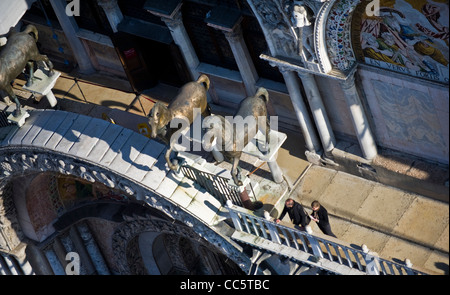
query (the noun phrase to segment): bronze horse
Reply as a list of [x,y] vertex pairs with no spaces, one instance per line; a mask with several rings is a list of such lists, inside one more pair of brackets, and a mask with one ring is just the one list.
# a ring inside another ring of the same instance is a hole
[[17,115],[21,113],[21,106],[11,86],[11,82],[23,71],[27,65],[29,69],[29,74],[26,85],[29,86],[32,84],[34,69],[34,62],[42,61],[46,63],[50,71],[50,75],[53,74],[53,65],[46,55],[41,55],[38,50],[36,43],[38,39],[38,32],[35,26],[31,25],[28,25],[23,32],[17,32],[11,31],[6,44],[2,48],[0,52],[0,90],[4,90],[10,98],[14,99],[17,107],[16,112]]
[[169,145],[169,149],[166,151],[165,158],[170,169],[174,170],[178,170],[178,164],[170,162],[170,155],[176,142],[171,139],[172,135],[187,128],[186,126],[176,129],[169,126],[170,122],[175,118],[188,121],[189,127],[195,119],[194,116],[194,108],[200,109],[201,115],[204,117],[211,115],[210,110],[207,100],[207,90],[209,89],[210,83],[209,77],[203,74],[195,81],[186,83],[179,91],[177,95],[171,103],[166,107],[163,103],[159,102],[155,103],[149,114],[149,124],[151,128],[151,138],[159,137]]
[[[263,149],[259,145],[258,147],[263,154],[268,153],[270,140],[270,125],[267,119],[267,104],[269,100],[268,91],[264,88],[260,87],[254,96],[245,98],[240,104],[233,121],[236,124],[232,124],[222,116],[218,115],[211,116],[205,119],[203,123],[204,128],[212,135],[210,139],[218,138],[218,143],[220,150],[224,157],[230,161],[232,165],[231,175],[236,185],[242,186],[242,182],[238,176],[240,168],[238,166],[243,150],[247,145],[256,135],[259,129],[265,134],[265,145]],[[248,122],[254,126],[242,125],[243,129],[238,129],[235,118],[239,116],[246,120],[251,118],[255,120]],[[259,124],[258,117],[265,117],[265,124]],[[204,148],[210,149],[211,142],[204,142]]]

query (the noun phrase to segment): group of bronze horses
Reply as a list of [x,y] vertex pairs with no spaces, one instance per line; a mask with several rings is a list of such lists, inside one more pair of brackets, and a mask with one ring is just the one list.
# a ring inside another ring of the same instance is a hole
[[[238,116],[255,119],[256,128],[245,127],[238,130],[233,126],[229,128],[225,128],[229,122],[223,117],[219,115],[211,116],[210,108],[207,101],[207,92],[210,86],[210,81],[207,75],[203,74],[197,80],[185,84],[171,103],[167,106],[160,102],[155,103],[149,114],[148,121],[151,128],[151,138],[161,138],[169,147],[166,152],[165,158],[170,169],[175,170],[179,168],[177,160],[172,161],[170,157],[176,143],[171,136],[189,127],[197,117],[194,109],[199,109],[201,114],[206,120],[207,131],[212,135],[211,142],[215,137],[219,143],[219,149],[222,153],[232,164],[231,174],[235,183],[240,186],[242,182],[238,175],[238,166],[243,149],[260,129],[266,138],[266,148],[263,153],[267,152],[270,127],[266,119],[263,124],[258,124],[260,117],[267,118],[267,105],[269,98],[267,90],[263,88],[259,88],[254,96],[244,98],[234,116]],[[27,87],[33,83],[34,62],[45,62],[51,76],[53,72],[53,65],[46,55],[40,54],[36,43],[38,39],[38,31],[33,25],[29,25],[21,32],[10,31],[6,45],[0,48],[0,87],[16,104],[16,116],[21,114],[21,106],[10,84],[28,67]],[[171,123],[175,118],[187,121],[182,127],[171,127]],[[223,124],[212,124],[212,120],[218,121]],[[210,141],[205,145],[211,145]]]
[[[177,95],[168,106],[160,102],[156,102],[149,115],[149,123],[151,130],[151,138],[161,138],[169,147],[166,152],[165,158],[170,169],[175,170],[179,168],[178,161],[169,159],[177,141],[172,138],[175,133],[181,131],[180,128],[188,128],[196,118],[194,116],[196,108],[200,110],[201,115],[205,118],[203,125],[207,131],[213,136],[207,138],[212,141],[216,138],[220,144],[219,151],[223,154],[225,159],[229,160],[232,164],[231,175],[235,184],[241,186],[243,183],[239,176],[239,162],[244,148],[247,146],[248,142],[254,138],[260,129],[265,136],[265,147],[260,151],[264,154],[268,152],[270,127],[267,118],[267,104],[269,100],[269,96],[267,90],[263,88],[259,88],[255,94],[242,100],[234,116],[253,119],[253,129],[248,125],[244,125],[242,129],[238,129],[229,122],[222,116],[218,115],[211,116],[210,109],[207,100],[207,90],[209,89],[210,81],[208,77],[204,74],[199,77],[197,81],[187,83],[182,87]],[[171,127],[170,122],[176,118],[188,121],[188,124],[181,127]],[[261,122],[257,119],[262,117],[266,119]],[[211,146],[211,142],[206,142],[207,147]]]

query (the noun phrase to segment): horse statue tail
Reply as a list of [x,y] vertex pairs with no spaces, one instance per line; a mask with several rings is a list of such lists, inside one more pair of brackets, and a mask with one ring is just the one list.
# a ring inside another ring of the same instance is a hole
[[261,87],[259,88],[258,88],[256,93],[255,96],[256,97],[260,97],[264,100],[266,104],[269,102],[269,96],[268,92],[265,88]]
[[37,43],[38,39],[38,32],[37,28],[33,25],[32,26],[31,24],[27,26],[23,32],[28,34],[32,33],[34,38]]
[[206,90],[208,90],[210,86],[210,81],[207,75],[203,74],[198,78],[197,83],[202,83]]

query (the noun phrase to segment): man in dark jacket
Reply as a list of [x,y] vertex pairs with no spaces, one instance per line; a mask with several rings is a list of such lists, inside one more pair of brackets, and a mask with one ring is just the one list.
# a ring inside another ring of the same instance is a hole
[[307,227],[305,226],[309,224],[309,219],[302,205],[289,198],[285,201],[285,206],[280,216],[276,221],[276,223],[278,223],[283,219],[286,214],[287,212],[293,224],[303,227]]
[[329,221],[327,210],[316,200],[312,202],[311,206],[313,210],[312,216],[312,220],[314,220],[317,224],[321,231],[325,234],[336,238],[335,234],[332,232],[331,227]]

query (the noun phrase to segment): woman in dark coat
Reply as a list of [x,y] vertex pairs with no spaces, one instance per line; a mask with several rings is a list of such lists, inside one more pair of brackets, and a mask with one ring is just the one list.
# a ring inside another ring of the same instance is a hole
[[332,231],[331,228],[329,221],[327,210],[317,201],[313,201],[311,205],[313,212],[311,215],[312,219],[316,222],[321,231],[325,234],[337,238]]

